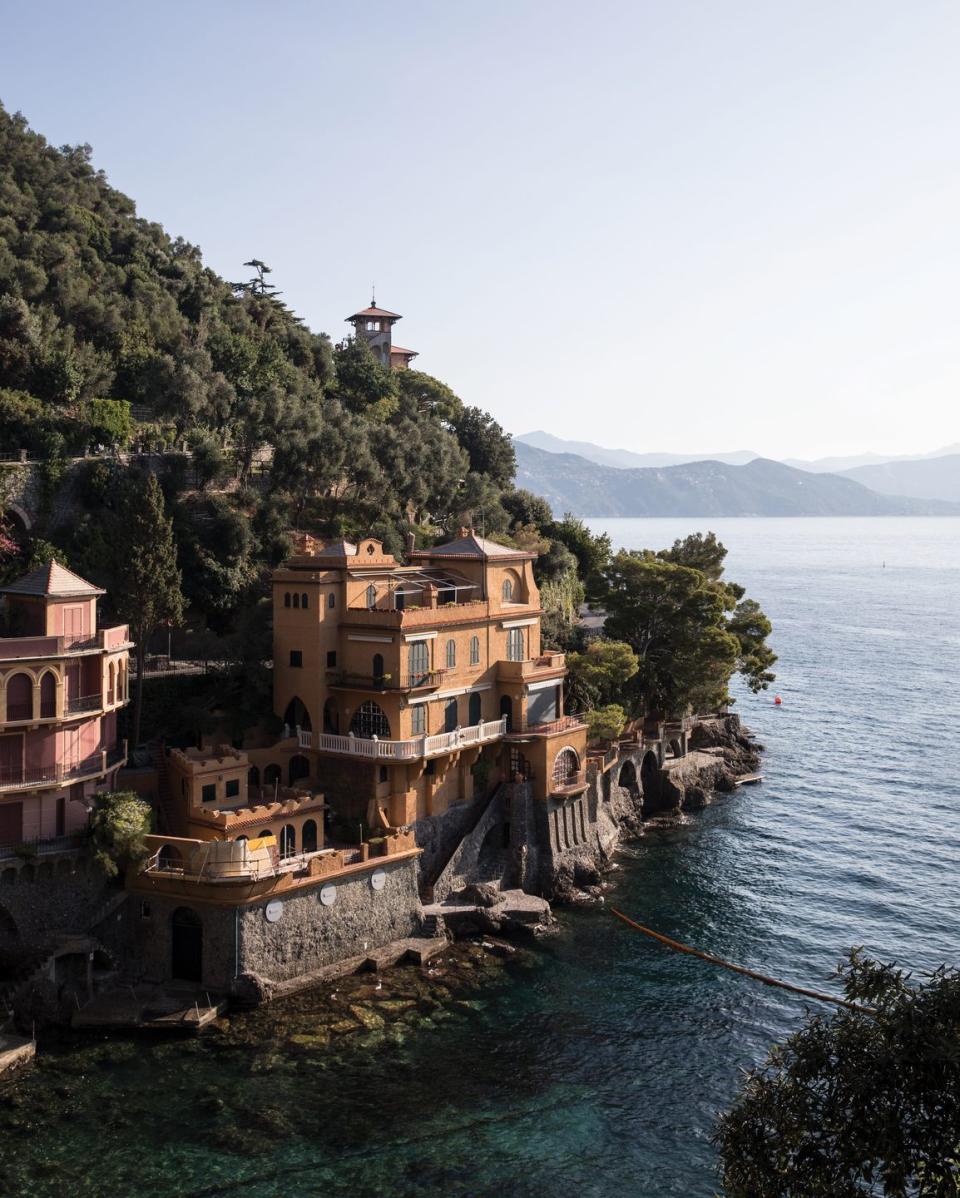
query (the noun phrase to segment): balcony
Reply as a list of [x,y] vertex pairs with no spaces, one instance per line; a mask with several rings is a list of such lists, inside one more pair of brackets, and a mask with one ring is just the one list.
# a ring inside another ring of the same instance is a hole
[[549,653],[536,658],[518,661],[498,660],[498,680],[502,683],[520,683],[547,679],[552,676],[561,677],[565,670],[565,655],[561,653]]
[[387,673],[380,675],[350,673],[341,671],[328,678],[328,685],[332,689],[374,690],[380,692],[431,689],[440,685],[447,671],[442,669],[426,671],[416,674],[404,674],[396,675]]
[[122,745],[110,750],[103,750],[91,755],[82,761],[71,764],[57,763],[44,766],[26,767],[8,767],[0,769],[0,792],[53,787],[104,774],[113,767],[121,764],[126,760],[127,750],[126,741]]
[[112,651],[131,647],[128,625],[118,625],[101,629],[94,635],[44,636],[0,638],[0,661],[39,660],[106,651]]
[[[490,605],[487,600],[477,599],[454,603],[443,603],[433,607],[408,605],[402,608],[379,608],[349,607],[345,609],[343,623],[349,625],[393,629],[429,629],[439,625],[485,619],[490,615]],[[537,608],[519,608],[519,614],[535,615],[540,612]]]
[[582,716],[568,715],[555,720],[542,723],[531,723],[514,720],[507,735],[507,739],[528,739],[534,736],[550,736],[587,728]]
[[69,697],[64,701],[64,714],[76,714],[101,710],[104,704],[102,692]]
[[567,797],[581,793],[587,789],[588,784],[584,770],[561,777],[553,779],[550,786],[550,795],[556,797]]
[[315,748],[320,752],[374,760],[410,761],[438,756],[476,745],[488,743],[502,738],[506,733],[507,720],[503,718],[431,736],[423,736],[402,740],[382,740],[324,733],[316,734],[301,731],[298,735],[300,747]]

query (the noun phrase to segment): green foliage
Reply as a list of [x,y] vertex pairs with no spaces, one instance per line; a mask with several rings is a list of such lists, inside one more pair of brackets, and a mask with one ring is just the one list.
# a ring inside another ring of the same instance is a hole
[[552,510],[545,499],[523,488],[506,492],[501,501],[510,517],[512,528],[531,525],[542,530],[548,529],[553,523]]
[[108,399],[90,399],[85,403],[83,415],[93,443],[111,447],[122,447],[129,441],[132,431],[130,403],[122,400]]
[[132,792],[119,791],[98,795],[90,823],[90,835],[94,861],[106,876],[113,877],[128,866],[140,864],[148,854],[143,839],[151,830],[151,807]]
[[567,654],[568,679],[567,683],[568,699],[574,710],[585,711],[617,703],[622,705],[628,692],[627,686],[637,673],[640,665],[639,658],[628,643],[605,639],[593,639],[582,653],[575,652]]
[[599,708],[586,711],[586,719],[588,731],[588,741],[603,740],[613,740],[621,734],[627,722],[627,713],[620,704],[609,704]]
[[727,630],[725,597],[696,569],[661,561],[649,553],[620,551],[612,559],[606,571],[608,616],[604,630],[612,637],[627,642],[639,658],[639,668],[632,684],[646,712],[672,715],[713,710],[727,700],[727,685],[737,663],[740,647],[736,637]]
[[855,949],[840,971],[847,1000],[873,1008],[876,1014],[844,1009],[830,1017],[811,1015],[802,1029],[773,1051],[764,1066],[747,1074],[733,1107],[719,1119],[715,1139],[720,1153],[725,1194],[730,1198],[826,1198],[854,1198],[881,1193],[890,1198],[947,1198],[960,1188],[960,972],[942,968],[918,983],[894,967],[875,963]]
[[485,476],[502,489],[511,485],[516,471],[516,458],[511,439],[493,417],[476,407],[464,407],[450,421],[459,442],[469,455],[470,471]]
[[561,521],[551,522],[544,530],[551,539],[564,545],[577,559],[580,577],[584,584],[587,599],[594,603],[602,599],[606,586],[604,575],[611,553],[611,541],[608,534],[593,534],[582,520],[567,513]]
[[183,618],[184,604],[171,519],[166,514],[163,496],[156,478],[149,474],[146,479],[127,487],[122,518],[116,525],[117,539],[113,546],[114,562],[110,589],[113,602],[120,617],[130,624],[131,636],[136,646],[138,669],[133,722],[133,742],[139,742],[143,684],[143,667],[150,637],[162,623],[178,624]]

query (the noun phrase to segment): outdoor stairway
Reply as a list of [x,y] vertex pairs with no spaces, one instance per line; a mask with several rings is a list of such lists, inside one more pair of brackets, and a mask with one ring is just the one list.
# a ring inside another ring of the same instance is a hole
[[463,843],[473,832],[495,799],[506,791],[510,784],[506,783],[500,783],[486,796],[477,803],[468,824],[465,828],[461,837],[453,846],[450,851],[434,869],[430,878],[422,880],[420,885],[422,901],[429,903],[433,901],[433,888]]
[[435,913],[424,914],[421,927],[422,936],[430,939],[442,937],[446,936],[446,929],[442,915]]

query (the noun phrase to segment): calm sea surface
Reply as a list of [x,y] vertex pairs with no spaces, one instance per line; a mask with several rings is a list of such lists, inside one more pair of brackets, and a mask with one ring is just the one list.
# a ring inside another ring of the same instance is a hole
[[[666,952],[625,929],[601,908],[563,912],[564,931],[456,1015],[414,1030],[403,1042],[306,1056],[287,1050],[275,1028],[263,1041],[237,1047],[205,1038],[185,1046],[132,1042],[109,1064],[96,1046],[77,1048],[17,1087],[19,1130],[0,1132],[0,1194],[122,1196],[437,1195],[543,1198],[710,1196],[716,1189],[710,1130],[716,1111],[730,1101],[739,1073],[803,1019],[803,1001]],[[738,709],[767,749],[762,787],[745,790],[670,828],[652,831],[621,864],[614,901],[644,922],[711,952],[798,983],[823,987],[846,947],[856,944],[917,970],[960,961],[958,728],[960,718],[960,520],[949,519],[598,520],[617,545],[658,548],[693,530],[713,528],[729,548],[728,575],[746,585],[774,620],[781,709],[768,696],[741,695]]]

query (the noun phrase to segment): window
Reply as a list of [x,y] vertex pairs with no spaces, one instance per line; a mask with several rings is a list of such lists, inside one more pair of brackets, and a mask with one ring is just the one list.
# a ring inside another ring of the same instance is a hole
[[509,603],[513,601],[513,582],[510,578],[506,578],[503,582],[502,587],[502,601],[505,603]]
[[367,700],[360,705],[354,714],[351,721],[350,730],[355,736],[366,738],[390,738],[390,727],[386,715],[377,703],[371,700]]
[[456,666],[456,643],[454,639],[449,639],[446,644],[446,667],[453,670]]
[[308,595],[305,593],[301,593],[301,609],[308,609]]
[[478,665],[480,661],[480,641],[478,636],[474,635],[471,639],[470,644],[470,665]]
[[228,779],[225,784],[225,796],[228,798],[237,798],[240,794],[240,783],[239,779]]
[[575,751],[570,748],[564,748],[556,755],[553,766],[552,779],[554,786],[564,786],[575,779],[579,771],[579,760]]
[[524,637],[522,628],[513,628],[508,630],[507,641],[507,658],[511,661],[521,661],[525,659],[524,650]]
[[409,684],[413,686],[420,685],[425,680],[429,670],[429,649],[427,641],[418,641],[410,644],[408,650],[408,666]]
[[411,733],[414,735],[422,735],[426,733],[426,704],[416,704],[411,709]]
[[337,655],[336,651],[328,651],[326,655],[326,664],[328,669],[336,668],[337,662]]
[[294,668],[302,668],[302,651],[298,650],[290,650],[290,666]]
[[292,602],[293,608],[298,609],[299,607],[299,601],[300,597],[298,593],[294,593]]
[[141,900],[139,909],[140,911],[140,918],[148,921],[151,917],[151,907],[149,902]]
[[291,594],[287,591],[284,595],[284,606],[287,608],[291,607]]
[[334,609],[336,605],[336,597],[334,592],[328,593],[327,604],[328,609]]
[[215,801],[217,796],[215,783],[205,784],[202,787],[202,802],[211,802]]
[[376,607],[377,597],[377,592],[374,584],[370,584],[366,591],[366,604],[368,609],[373,609]]

